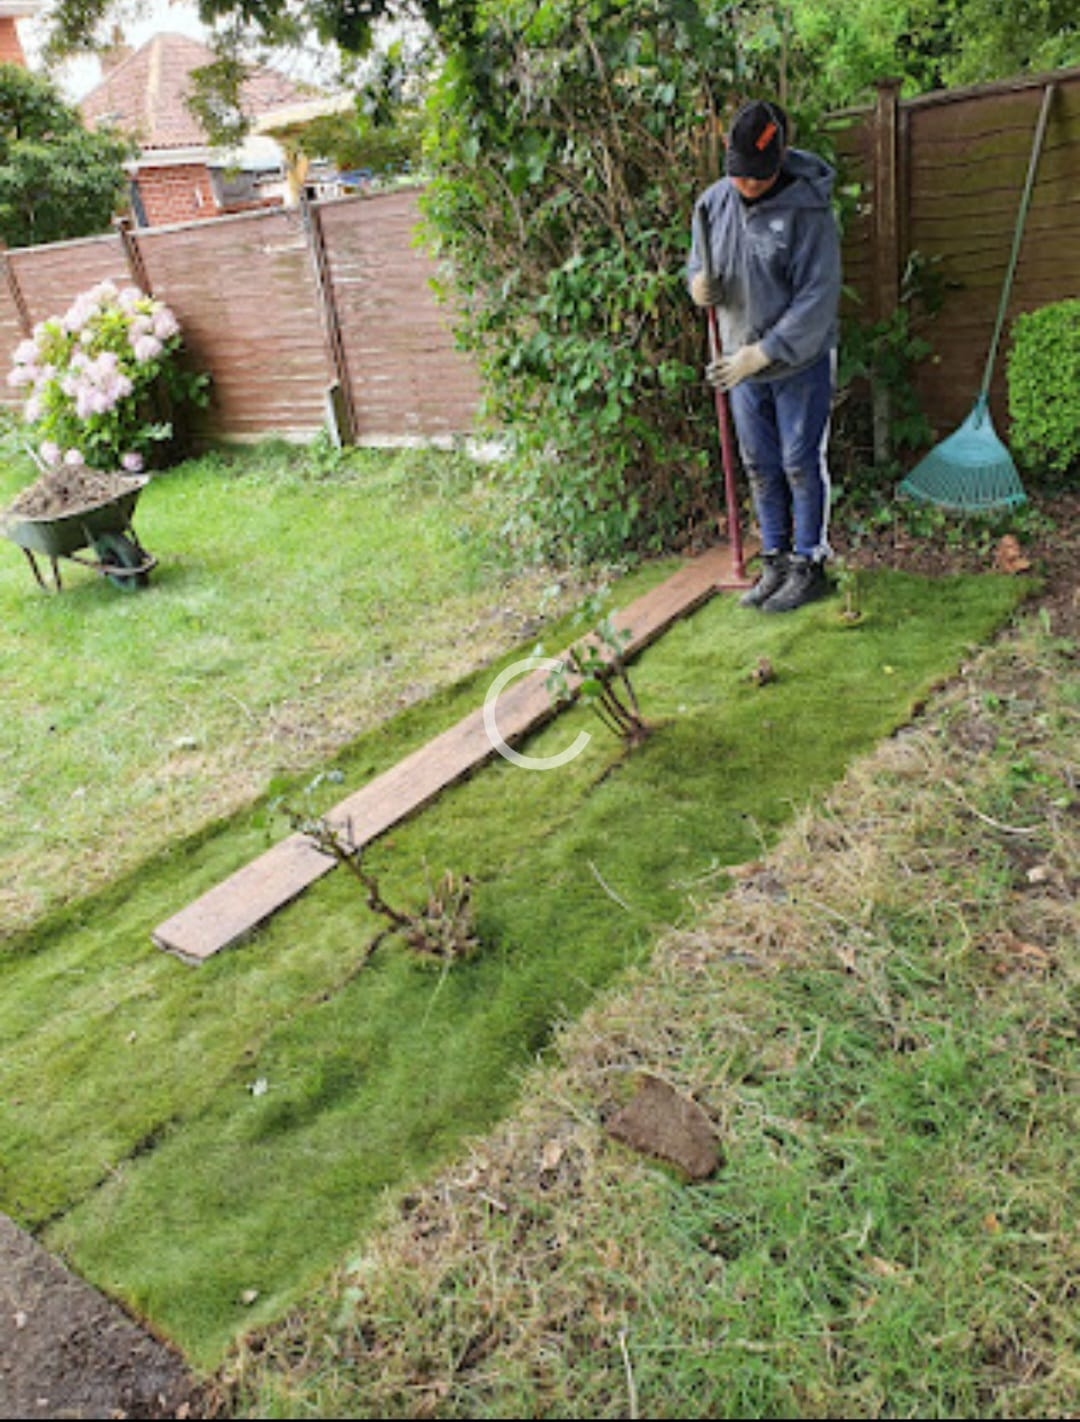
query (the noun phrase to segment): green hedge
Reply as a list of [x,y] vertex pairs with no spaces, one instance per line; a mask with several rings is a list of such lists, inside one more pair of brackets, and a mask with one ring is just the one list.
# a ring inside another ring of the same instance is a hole
[[1018,316],[1011,328],[1012,344],[1007,363],[1011,447],[1018,461],[1030,472],[1060,474],[1074,472],[1080,464],[1080,299],[1067,299]]

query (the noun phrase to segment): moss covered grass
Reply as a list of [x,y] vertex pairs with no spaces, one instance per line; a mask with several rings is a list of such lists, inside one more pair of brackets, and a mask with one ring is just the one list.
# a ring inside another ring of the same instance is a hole
[[[152,927],[286,831],[268,800],[178,840],[102,890],[60,908],[12,941],[0,971],[2,1206],[95,1281],[177,1342],[200,1368],[214,1367],[240,1332],[277,1318],[365,1235],[386,1193],[431,1173],[468,1137],[493,1125],[509,1108],[531,1063],[607,983],[646,961],[659,934],[693,923],[703,901],[725,886],[727,869],[757,856],[800,808],[824,793],[857,755],[904,721],[932,687],[1010,615],[1022,585],[990,576],[933,582],[891,573],[867,580],[862,624],[845,628],[831,600],[775,620],[749,614],[720,596],[674,628],[634,663],[631,674],[653,734],[628,756],[584,706],[561,715],[528,744],[534,755],[555,754],[583,728],[593,733],[588,750],[564,769],[540,775],[495,760],[374,845],[366,858],[390,902],[413,906],[444,868],[473,877],[482,952],[445,972],[416,961],[390,939],[360,967],[377,925],[352,879],[338,871],[316,885],[245,944],[192,969],[150,946]],[[534,649],[532,643],[358,739],[326,763],[342,776],[312,793],[328,805],[476,707],[499,666]],[[610,603],[623,607],[666,569],[647,569],[613,588]],[[544,631],[544,652],[562,648],[581,628],[571,618]],[[298,801],[307,781],[297,775],[273,787]],[[764,686],[751,674],[764,656],[775,674]]]

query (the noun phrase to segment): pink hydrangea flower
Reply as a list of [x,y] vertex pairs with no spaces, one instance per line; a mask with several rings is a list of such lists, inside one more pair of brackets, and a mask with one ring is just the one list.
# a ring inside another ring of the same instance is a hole
[[154,335],[148,334],[139,337],[133,344],[133,351],[137,361],[141,364],[148,363],[160,355],[163,349],[162,342]]
[[166,306],[160,305],[155,311],[153,319],[153,333],[162,343],[179,333],[179,324],[173,312]]

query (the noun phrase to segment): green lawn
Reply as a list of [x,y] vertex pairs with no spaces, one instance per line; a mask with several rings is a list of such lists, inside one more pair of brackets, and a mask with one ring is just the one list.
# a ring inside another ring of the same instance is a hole
[[[92,571],[63,560],[63,592],[42,593],[16,544],[0,539],[0,610],[4,639],[4,698],[9,714],[0,719],[0,810],[5,828],[0,854],[0,940],[54,908],[127,872],[149,854],[254,800],[274,776],[303,772],[364,731],[505,650],[545,616],[564,612],[584,595],[572,580],[507,567],[499,552],[498,513],[490,485],[467,460],[445,454],[356,452],[332,474],[302,451],[279,445],[202,458],[157,477],[140,497],[134,520],[140,539],[159,562],[145,590],[125,593]],[[0,464],[0,504],[6,504],[37,472],[12,451]]]
[[[746,612],[718,596],[641,656],[632,675],[653,735],[628,757],[583,706],[566,713],[529,744],[535,755],[554,754],[584,728],[594,732],[587,752],[558,772],[537,775],[496,760],[375,846],[368,859],[391,903],[415,904],[445,867],[474,877],[481,953],[441,973],[390,941],[357,970],[377,925],[353,880],[339,871],[316,885],[245,944],[193,969],[151,947],[152,928],[288,830],[266,801],[272,789],[299,801],[311,772],[334,765],[342,781],[320,786],[321,805],[332,803],[477,706],[497,669],[534,648],[536,639],[503,644],[503,657],[320,758],[259,756],[246,803],[201,823],[194,814],[117,853],[116,872],[62,906],[55,891],[41,916],[10,937],[0,968],[0,1205],[84,1274],[146,1317],[203,1368],[214,1367],[239,1331],[275,1318],[360,1241],[387,1190],[423,1176],[509,1109],[523,1074],[553,1034],[628,966],[642,962],[665,926],[690,922],[729,866],[757,855],[799,807],[823,793],[851,760],[906,719],[917,701],[1010,614],[1022,587],[997,576],[931,582],[894,574],[866,580],[864,623],[845,628],[832,600],[774,620]],[[316,721],[325,678],[370,689],[377,647],[401,657],[414,626],[438,623],[438,647],[457,643],[460,621],[505,592],[477,569],[478,538],[456,536],[466,556],[441,590],[373,546],[363,569],[339,546],[364,519],[379,466],[364,459],[369,484],[244,477],[246,501],[195,478],[199,497],[181,518],[164,483],[148,501],[145,542],[165,546],[187,528],[186,554],[147,597],[96,584],[53,599],[6,595],[5,615],[25,642],[49,629],[87,715],[119,763],[130,743],[196,736],[225,701],[241,701],[259,725],[290,683],[297,722]],[[410,539],[446,540],[469,509],[480,524],[485,505],[458,477],[395,487],[398,524],[407,506]],[[56,852],[47,790],[33,786],[43,803],[23,828],[27,860]],[[292,594],[260,641],[251,628],[268,572]],[[672,565],[647,567],[613,586],[607,606],[623,607]],[[543,630],[545,652],[564,646],[584,626],[568,617]],[[347,609],[354,580],[366,609],[383,608],[377,637]],[[260,489],[276,520],[272,547],[247,524],[262,520]],[[51,774],[53,734],[40,729],[39,775]],[[430,641],[413,650],[418,678],[429,676]],[[764,655],[777,677],[762,687],[749,674]],[[233,641],[236,600],[245,601],[243,649]],[[389,548],[398,525],[391,519],[375,536]],[[301,509],[306,536],[289,537]],[[332,637],[333,655],[311,650]]]

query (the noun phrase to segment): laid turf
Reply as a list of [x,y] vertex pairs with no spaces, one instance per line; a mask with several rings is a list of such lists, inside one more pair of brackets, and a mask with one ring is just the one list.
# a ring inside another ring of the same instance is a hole
[[[103,892],[67,906],[14,942],[0,969],[0,1128],[3,1207],[181,1346],[199,1366],[213,1367],[237,1332],[278,1315],[361,1238],[385,1190],[431,1171],[468,1135],[494,1123],[514,1099],[521,1073],[564,1022],[629,965],[641,962],[664,927],[692,922],[702,897],[723,885],[725,868],[756,856],[797,809],[832,785],[850,760],[903,722],[931,687],[1010,614],[1022,585],[1000,577],[932,581],[885,573],[866,581],[859,627],[843,625],[834,599],[778,619],[748,613],[720,596],[673,629],[634,664],[631,675],[653,734],[628,756],[584,706],[562,715],[528,746],[535,755],[555,754],[583,728],[593,732],[587,752],[556,773],[528,773],[497,759],[376,845],[366,858],[389,901],[414,906],[445,868],[474,878],[480,953],[445,970],[418,961],[391,939],[361,966],[377,923],[353,879],[337,870],[241,946],[192,969],[151,947],[149,934],[162,919],[287,830],[265,802],[157,855]],[[314,805],[330,803],[478,705],[497,666],[360,739],[334,763],[342,779],[320,785]],[[622,607],[658,574],[651,570],[615,588],[614,604]],[[548,653],[563,645],[570,625],[552,630]],[[280,789],[296,803],[306,797],[297,780]],[[774,676],[754,676],[764,657]]]

